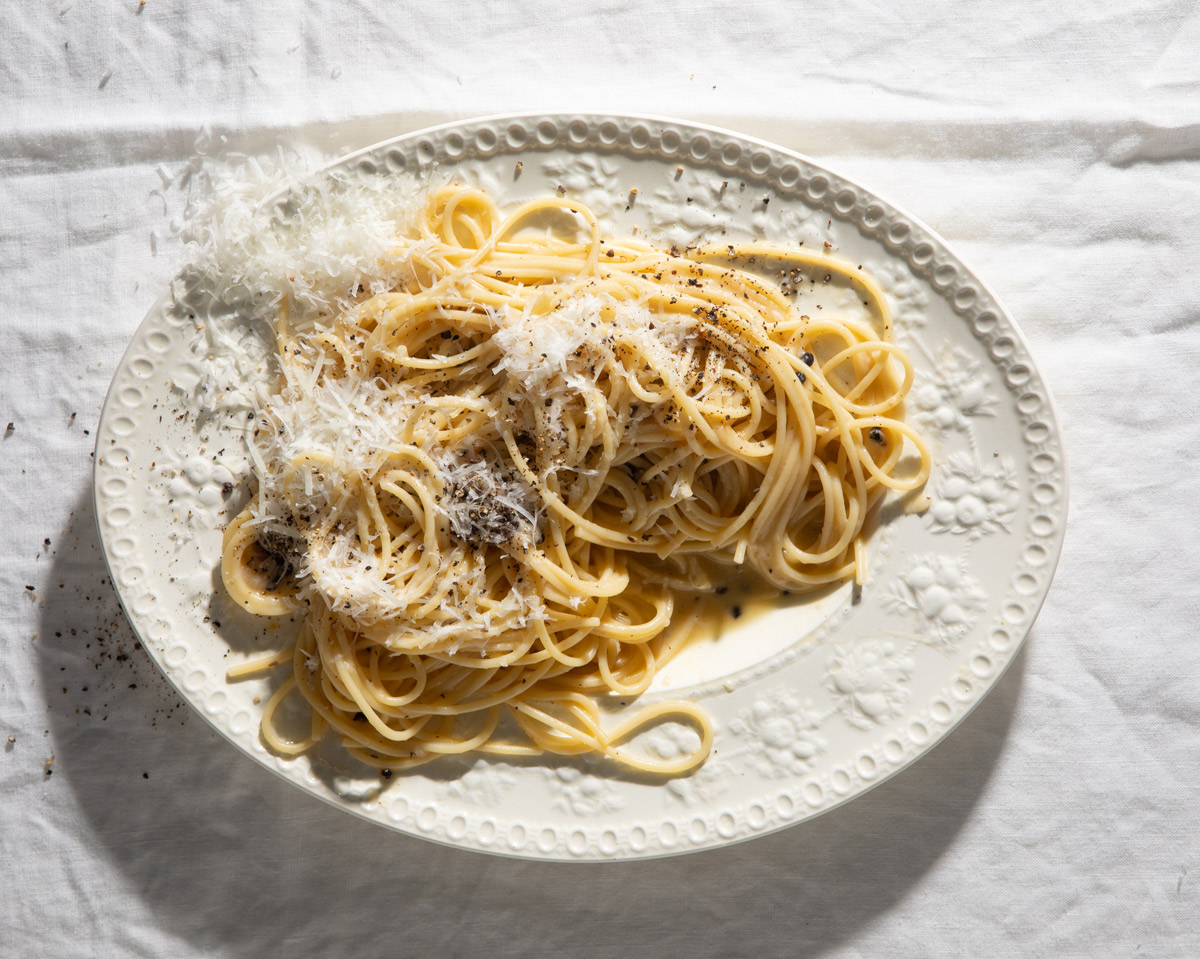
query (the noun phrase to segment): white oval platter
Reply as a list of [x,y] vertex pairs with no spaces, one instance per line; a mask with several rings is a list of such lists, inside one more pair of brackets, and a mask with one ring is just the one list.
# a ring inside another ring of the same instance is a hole
[[[177,283],[145,317],[115,375],[98,430],[95,470],[96,511],[113,582],[144,647],[188,702],[243,753],[313,795],[374,822],[424,839],[495,854],[573,861],[660,857],[751,839],[813,817],[861,794],[929,751],[989,692],[1019,649],[1048,591],[1065,532],[1068,476],[1051,398],[1019,330],[988,289],[931,229],[857,184],[789,150],[715,128],[667,119],[619,115],[520,115],[458,122],[396,138],[340,159],[330,167],[344,174],[425,179],[450,175],[487,187],[505,204],[560,189],[590,205],[613,231],[667,244],[729,237],[807,243],[860,263],[884,284],[896,315],[896,336],[916,362],[917,376],[907,415],[932,443],[935,459],[928,511],[911,515],[894,508],[872,546],[870,581],[731,625],[720,638],[685,651],[647,695],[691,696],[708,710],[717,728],[712,757],[692,776],[663,780],[625,774],[605,762],[544,757],[524,764],[477,757],[447,759],[389,779],[355,765],[332,746],[292,760],[271,755],[258,738],[258,719],[277,677],[227,684],[228,665],[285,642],[287,626],[253,619],[231,606],[219,586],[220,539],[249,467],[238,427],[197,407],[197,384],[211,372],[215,329],[232,317],[206,314]],[[647,748],[663,756],[686,745],[685,727],[668,725],[648,734]]]

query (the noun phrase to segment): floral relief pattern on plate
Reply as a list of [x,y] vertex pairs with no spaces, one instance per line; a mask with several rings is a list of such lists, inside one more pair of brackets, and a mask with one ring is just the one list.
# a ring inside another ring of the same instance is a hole
[[960,641],[972,627],[987,604],[988,595],[970,574],[965,559],[934,554],[918,558],[910,568],[889,585],[884,593],[883,602],[888,609],[898,614],[911,613],[918,632],[938,647],[951,647]]
[[446,794],[456,799],[476,805],[494,806],[501,803],[505,794],[519,782],[512,768],[506,764],[483,760],[479,760],[455,780],[446,784]]
[[931,491],[933,502],[928,512],[932,532],[967,536],[972,539],[1000,532],[1011,532],[1010,522],[1018,506],[1019,490],[1016,471],[1010,457],[998,457],[981,466],[972,455],[961,452],[948,456],[943,467],[937,470]]
[[884,725],[901,715],[910,695],[907,685],[915,668],[914,660],[893,641],[868,640],[853,646],[836,646],[826,663],[823,685],[832,695],[835,707],[852,727],[865,730]]
[[947,345],[932,356],[932,371],[915,384],[912,396],[913,424],[945,432],[954,431],[966,432],[970,430],[970,417],[994,416],[998,399],[990,390],[990,380],[982,363],[960,346]]
[[750,743],[751,763],[760,776],[778,778],[807,774],[814,768],[814,761],[828,749],[828,740],[819,733],[820,727],[828,716],[817,711],[811,699],[803,700],[789,689],[759,699],[750,707],[741,711],[730,725],[730,732]]
[[543,772],[550,792],[554,797],[552,805],[558,810],[580,816],[591,816],[618,811],[624,807],[624,801],[612,783],[592,773],[573,766],[562,765],[556,768],[545,768]]

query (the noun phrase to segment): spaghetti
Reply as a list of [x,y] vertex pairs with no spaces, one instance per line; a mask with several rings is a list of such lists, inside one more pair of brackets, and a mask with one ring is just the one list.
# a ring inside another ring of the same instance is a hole
[[[258,489],[224,534],[222,577],[231,596],[254,615],[304,615],[295,649],[229,671],[232,677],[275,666],[291,666],[290,677],[266,705],[261,735],[279,754],[300,754],[332,731],[352,755],[378,768],[403,769],[448,754],[476,751],[505,755],[602,753],[629,767],[672,776],[705,761],[713,731],[702,709],[687,701],[655,702],[609,729],[603,706],[638,698],[689,635],[696,592],[711,589],[721,572],[745,567],[779,590],[802,591],[863,576],[862,547],[868,518],[887,490],[918,490],[929,476],[929,449],[900,416],[913,366],[895,342],[886,297],[867,273],[833,256],[760,243],[663,250],[632,240],[608,241],[591,210],[565,197],[533,200],[504,215],[484,191],[452,185],[436,190],[387,256],[403,280],[386,293],[363,292],[349,311],[295,318],[284,297],[274,326],[279,382],[253,422],[249,445]],[[868,308],[866,319],[801,314],[790,298],[804,282],[841,284]],[[638,733],[672,718],[694,727],[699,740],[687,756],[660,761],[628,746]],[[295,741],[278,731],[279,704],[296,690],[313,707],[311,733]]]

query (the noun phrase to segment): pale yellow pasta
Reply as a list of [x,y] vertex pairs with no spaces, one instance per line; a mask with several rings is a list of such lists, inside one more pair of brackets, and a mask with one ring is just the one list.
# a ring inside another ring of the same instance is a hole
[[[930,455],[919,434],[900,419],[913,365],[894,341],[886,297],[866,272],[833,256],[780,246],[747,243],[668,252],[630,239],[607,241],[591,211],[567,197],[534,200],[504,215],[482,190],[450,186],[432,192],[422,214],[389,254],[408,279],[389,292],[367,295],[347,314],[294,320],[283,303],[276,326],[280,381],[255,423],[257,491],[225,533],[222,576],[231,597],[257,616],[303,615],[303,628],[293,651],[232,670],[230,677],[287,663],[293,674],[265,707],[263,739],[280,754],[296,754],[333,732],[354,756],[379,768],[402,769],[448,754],[603,754],[629,767],[671,776],[704,762],[713,732],[704,710],[686,700],[633,704],[691,632],[696,596],[739,567],[781,591],[805,591],[863,576],[868,519],[886,492],[920,489],[929,475]],[[842,288],[867,307],[852,317],[801,314],[790,295],[805,280]],[[688,724],[697,734],[687,755],[663,761],[627,744],[666,720]],[[278,706],[295,690],[313,707],[311,734],[293,742],[277,729]]]

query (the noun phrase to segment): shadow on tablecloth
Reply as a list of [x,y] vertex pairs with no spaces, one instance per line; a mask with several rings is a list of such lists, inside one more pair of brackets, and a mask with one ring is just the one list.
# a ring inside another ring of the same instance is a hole
[[[867,794],[813,821],[740,845],[666,860],[609,864],[560,864],[517,861],[448,849],[390,832],[324,805],[239,755],[181,702],[137,643],[108,582],[87,490],[80,494],[66,536],[55,545],[52,591],[43,608],[37,644],[43,687],[52,720],[53,786],[71,789],[95,858],[71,867],[118,877],[158,925],[153,942],[165,933],[224,956],[487,956],[491,959],[537,956],[814,956],[851,937],[878,915],[902,907],[905,896],[953,842],[968,819],[1001,753],[1021,689],[1024,652],[978,709],[932,753]],[[139,954],[151,935],[134,925],[117,947]]]

